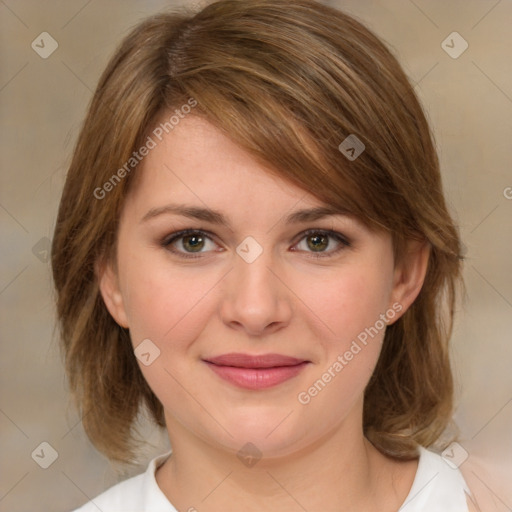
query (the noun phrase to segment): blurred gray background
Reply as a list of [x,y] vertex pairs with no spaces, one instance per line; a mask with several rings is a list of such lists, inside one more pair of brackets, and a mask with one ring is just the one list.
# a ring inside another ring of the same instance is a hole
[[[0,277],[1,381],[0,410],[1,451],[0,511],[70,511],[120,479],[143,470],[152,456],[167,450],[166,438],[149,425],[143,431],[149,442],[138,467],[129,473],[120,473],[95,451],[84,435],[78,415],[70,405],[56,337],[48,252],[65,173],[85,110],[101,72],[118,43],[136,22],[159,10],[189,2],[120,0],[74,0],[70,1],[0,0],[1,40],[0,100],[2,130],[0,208],[0,225],[2,233]],[[459,314],[453,338],[453,354],[457,385],[457,422],[461,430],[460,445],[480,467],[474,472],[477,481],[492,494],[497,510],[512,510],[512,494],[504,485],[512,479],[512,342],[512,221],[512,2],[508,0],[366,0],[328,1],[360,19],[388,43],[400,59],[427,111],[437,139],[447,197],[461,231],[466,249],[465,277],[468,297]],[[45,470],[41,451],[58,458]]]

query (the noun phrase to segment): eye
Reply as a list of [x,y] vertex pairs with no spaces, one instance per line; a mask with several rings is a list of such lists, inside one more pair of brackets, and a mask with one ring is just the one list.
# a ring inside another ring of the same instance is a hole
[[[207,235],[204,231],[198,230],[189,229],[175,233],[174,233],[163,240],[162,245],[173,253],[185,258],[199,258],[204,252],[208,252],[208,243],[209,241],[212,245],[209,249],[210,250],[214,249],[216,245],[213,241],[211,237]],[[183,251],[178,249],[179,246]]]
[[[167,236],[161,243],[163,247],[183,258],[199,258],[205,253],[209,252],[217,247],[211,236],[202,230],[187,229]],[[290,250],[295,251],[299,250],[312,253],[309,255],[315,258],[330,257],[352,244],[340,233],[328,230],[311,229],[302,233],[299,243],[294,245],[300,249],[293,248]],[[305,248],[300,246],[304,240],[306,243]],[[334,249],[328,250],[333,245],[332,241],[334,241]]]
[[[340,233],[328,230],[321,230],[311,229],[301,234],[302,237],[296,247],[300,247],[302,241],[305,241],[305,247],[299,249],[308,252],[312,252],[312,257],[331,257],[352,244]],[[332,245],[332,240],[335,240],[334,249],[328,250]]]

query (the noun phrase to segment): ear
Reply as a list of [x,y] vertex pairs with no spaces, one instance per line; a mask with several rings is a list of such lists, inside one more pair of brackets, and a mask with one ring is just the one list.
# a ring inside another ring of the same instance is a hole
[[111,262],[97,262],[95,269],[99,285],[100,292],[104,302],[109,312],[114,319],[121,327],[128,328],[129,326],[122,295],[120,289],[118,276]]
[[417,297],[420,292],[423,285],[427,270],[430,253],[430,244],[426,241],[408,240],[402,259],[395,265],[393,280],[393,288],[391,296],[392,303],[398,303],[402,306],[401,313],[396,317],[395,321],[406,312]]

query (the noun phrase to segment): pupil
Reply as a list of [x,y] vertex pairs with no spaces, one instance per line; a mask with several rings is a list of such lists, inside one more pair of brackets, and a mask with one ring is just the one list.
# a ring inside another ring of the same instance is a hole
[[192,250],[196,251],[201,249],[201,245],[203,241],[201,236],[193,235],[189,235],[184,238],[184,240],[185,244],[189,245]]
[[327,245],[325,242],[326,242],[326,237],[322,235],[314,235],[316,236],[311,236],[310,239],[313,242],[310,245],[311,248],[316,249],[320,248],[321,249],[325,249]]

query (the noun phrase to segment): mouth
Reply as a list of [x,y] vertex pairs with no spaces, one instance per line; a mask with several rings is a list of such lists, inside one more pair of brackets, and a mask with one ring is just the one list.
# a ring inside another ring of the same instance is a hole
[[202,360],[211,368],[211,370],[224,380],[232,384],[242,388],[255,390],[264,389],[276,386],[294,377],[303,371],[310,362],[306,360],[278,354],[253,355],[238,353],[231,353]]

